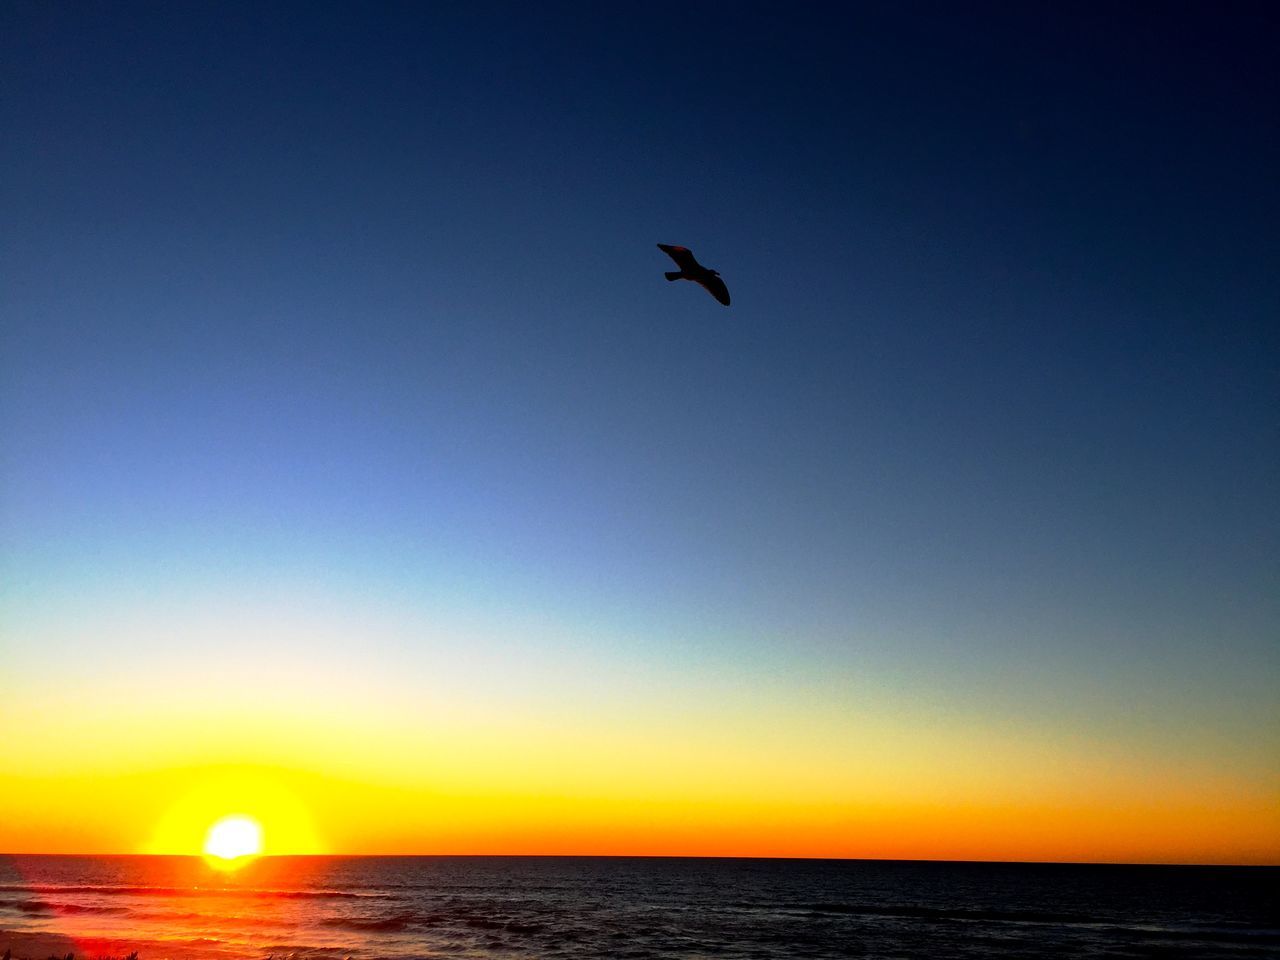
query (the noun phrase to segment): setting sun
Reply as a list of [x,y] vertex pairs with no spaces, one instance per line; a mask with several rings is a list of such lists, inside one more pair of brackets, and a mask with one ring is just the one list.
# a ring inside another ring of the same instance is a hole
[[229,862],[259,855],[262,851],[262,829],[256,821],[244,816],[229,816],[220,820],[209,829],[204,845],[204,853],[209,857],[225,862]]

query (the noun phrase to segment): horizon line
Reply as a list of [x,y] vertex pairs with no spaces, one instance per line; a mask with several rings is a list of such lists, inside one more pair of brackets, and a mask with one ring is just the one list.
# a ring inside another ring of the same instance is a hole
[[[909,858],[767,855],[627,854],[521,853],[438,853],[330,853],[264,854],[253,856],[254,860],[281,859],[363,859],[386,858],[419,859],[437,858],[506,859],[640,859],[652,860],[799,861],[823,862],[908,863],[1000,865],[1240,868],[1280,869],[1280,862],[1252,863],[1216,861],[1190,862],[1094,860],[1011,860],[995,859]],[[200,853],[80,853],[0,852],[0,857],[62,857],[171,858],[204,859]]]

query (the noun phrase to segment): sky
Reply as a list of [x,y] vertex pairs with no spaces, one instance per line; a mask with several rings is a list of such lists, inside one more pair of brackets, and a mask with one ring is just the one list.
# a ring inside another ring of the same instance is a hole
[[[1268,5],[782,5],[93,4],[7,2],[0,11],[0,741],[0,851],[196,853],[202,830],[224,812],[256,816],[274,853],[574,853],[1280,863],[1280,237],[1277,21]],[[659,242],[687,245],[728,282],[727,310],[691,283],[665,283]]]

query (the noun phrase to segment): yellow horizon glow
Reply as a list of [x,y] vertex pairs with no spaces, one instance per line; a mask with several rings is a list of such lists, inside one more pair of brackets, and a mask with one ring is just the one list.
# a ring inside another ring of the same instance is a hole
[[[0,740],[0,851],[16,853],[139,853],[202,856],[209,826],[233,812],[262,825],[262,856],[324,854],[492,854],[751,856],[1280,864],[1280,786],[1268,737],[1230,739],[1192,716],[1122,737],[1053,713],[1053,704],[1016,718],[964,704],[935,704],[908,686],[862,674],[773,680],[692,666],[680,671],[611,668],[607,660],[560,658],[471,636],[467,658],[436,657],[434,673],[379,667],[308,618],[306,634],[325,657],[219,657],[206,663],[161,650],[130,674],[124,664],[81,676],[75,663],[57,688],[17,687],[0,704],[0,729],[23,732]],[[150,637],[111,624],[108,637]],[[128,698],[102,697],[102,689],[129,689]],[[221,675],[248,661],[254,671]]]
[[[14,852],[201,854],[209,825],[230,809],[245,810],[263,825],[263,856],[309,854],[523,854],[800,857],[1194,863],[1275,863],[1280,846],[1272,792],[1265,786],[1207,782],[1194,792],[1169,784],[1164,791],[1143,789],[1135,782],[1083,789],[1072,796],[938,796],[927,802],[882,794],[874,799],[806,798],[798,794],[746,797],[730,792],[655,790],[644,796],[609,795],[581,784],[571,792],[518,790],[515,785],[475,792],[433,790],[425,785],[355,782],[296,770],[231,767],[166,770],[115,778],[23,782],[0,775],[0,846]],[[57,798],[40,818],[6,826],[6,813],[20,794]],[[91,791],[110,800],[88,810],[81,799]],[[128,840],[157,826],[149,842]],[[233,804],[250,796],[255,804]]]

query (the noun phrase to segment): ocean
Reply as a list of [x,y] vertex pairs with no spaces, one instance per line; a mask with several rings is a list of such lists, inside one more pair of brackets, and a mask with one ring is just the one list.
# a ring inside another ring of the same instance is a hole
[[723,859],[520,857],[311,857],[259,859],[234,874],[213,872],[200,858],[37,856],[0,856],[0,949],[41,960],[54,951],[88,957],[139,951],[140,959],[252,957],[341,958],[683,958],[1026,958],[1043,956],[1189,958],[1280,957],[1280,868]]

